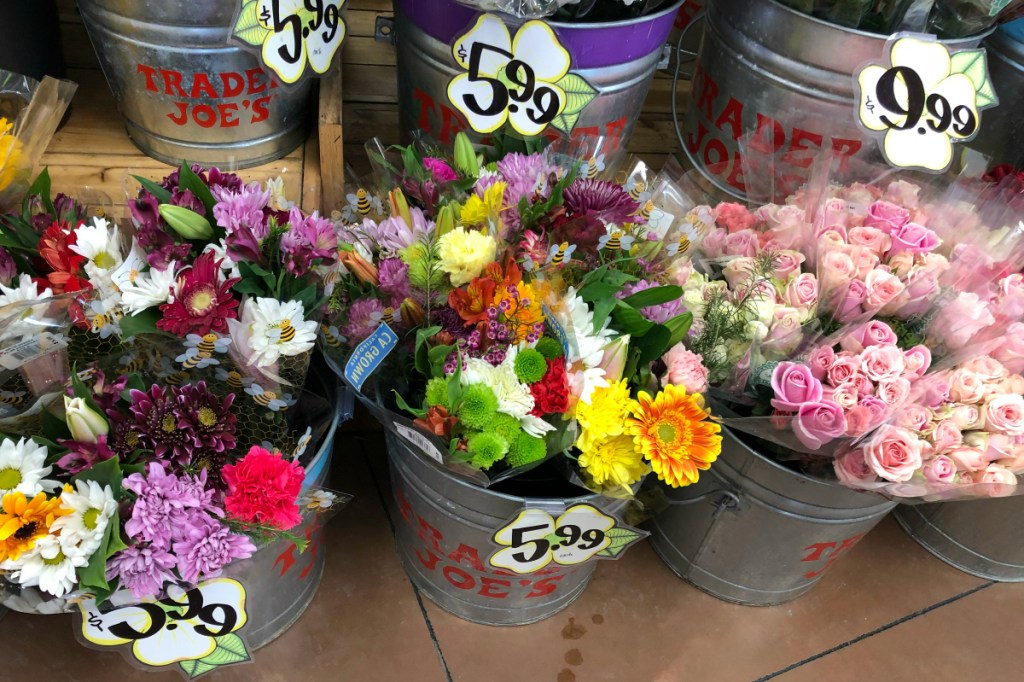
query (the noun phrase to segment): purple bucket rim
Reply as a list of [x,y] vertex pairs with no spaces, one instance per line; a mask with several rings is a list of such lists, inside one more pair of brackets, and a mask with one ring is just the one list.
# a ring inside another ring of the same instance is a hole
[[[685,0],[674,0],[670,6],[658,12],[638,18],[608,22],[590,23],[573,23],[546,21],[557,33],[573,56],[574,67],[581,69],[599,68],[632,61],[660,49],[670,34],[674,18]],[[408,16],[418,28],[431,37],[443,43],[450,43],[460,32],[469,28],[477,17],[484,13],[453,0],[395,0],[395,10]],[[572,49],[575,43],[603,44],[595,33],[635,29],[642,26],[656,26],[665,23],[663,37],[655,42],[650,37],[658,32],[648,30],[646,40],[634,38],[642,47],[630,52],[630,56],[624,58],[620,56],[603,58],[592,50],[582,51]],[[449,6],[443,11],[431,11],[424,6],[436,3]],[[529,21],[496,12],[489,12],[520,23]]]

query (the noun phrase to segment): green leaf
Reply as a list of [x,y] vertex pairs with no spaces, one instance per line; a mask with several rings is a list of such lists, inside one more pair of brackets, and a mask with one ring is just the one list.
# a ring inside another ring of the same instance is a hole
[[80,480],[85,481],[94,481],[102,486],[110,486],[116,499],[121,494],[122,490],[121,483],[123,479],[123,475],[118,457],[113,457],[96,464],[72,477],[70,481],[75,482]]
[[622,299],[625,304],[637,309],[641,309],[666,303],[678,300],[683,294],[682,288],[675,285],[666,285],[668,286],[653,287],[636,293]]
[[640,337],[647,333],[650,329],[654,327],[654,324],[645,318],[640,312],[619,300],[615,300],[615,305],[611,312],[613,326],[619,331],[625,334],[629,334],[635,337]]
[[411,407],[401,395],[397,391],[393,391],[397,406],[401,409],[412,414],[418,418],[424,418],[428,412],[426,409],[419,409]]
[[610,544],[605,549],[598,553],[598,556],[609,558],[615,558],[627,548],[631,544],[644,536],[642,534],[627,528],[622,528],[616,527],[608,531],[606,535],[610,540]]
[[179,174],[179,188],[190,190],[203,204],[206,210],[206,218],[210,223],[218,237],[224,237],[224,229],[216,226],[216,220],[213,214],[213,208],[217,202],[209,188],[192,169],[188,162],[184,161],[181,166]]
[[216,646],[215,650],[200,660],[201,663],[216,666],[228,665],[243,662],[249,660],[250,656],[243,640],[236,634],[231,633],[215,638]]
[[614,296],[621,291],[621,286],[605,281],[598,281],[588,285],[579,291],[577,295],[587,302],[592,303]]
[[955,53],[951,56],[951,73],[963,73],[971,80],[976,89],[980,89],[987,79],[987,72],[985,54],[985,50],[981,49],[975,50],[966,50]]
[[41,415],[41,420],[42,430],[48,440],[55,441],[62,439],[71,439],[71,433],[65,421],[51,412],[47,409],[43,409]]
[[159,184],[142,176],[133,175],[132,177],[148,192],[154,196],[160,203],[166,203],[170,201],[171,197],[171,192],[164,188]]
[[447,379],[448,404],[455,410],[456,406],[460,404],[463,392],[461,384],[462,361],[460,352],[457,359],[456,369],[453,375]]
[[190,679],[194,679],[216,668],[218,666],[195,660],[187,660],[185,661],[181,661],[179,664],[182,669]]
[[664,325],[671,331],[671,336],[669,344],[670,348],[681,342],[685,338],[691,327],[693,319],[692,313],[686,312],[668,320]]
[[151,307],[137,314],[127,315],[120,320],[120,324],[122,340],[127,340],[137,335],[147,333],[160,333],[156,325],[161,316],[158,307]]
[[612,311],[618,305],[619,300],[613,297],[608,297],[598,300],[594,305],[593,315],[594,327],[594,333],[598,333],[600,329],[604,326],[605,322]]
[[415,366],[418,371],[425,376],[431,376],[431,369],[428,344],[429,339],[442,330],[442,326],[433,326],[431,327],[418,329],[416,333],[415,346]]
[[39,174],[28,189],[22,203],[23,215],[27,215],[30,201],[33,196],[39,196],[47,213],[55,218],[59,219],[61,217],[55,215],[56,211],[51,198],[51,179],[48,172],[48,168],[44,168]]
[[259,46],[263,44],[267,36],[271,31],[259,23],[257,11],[257,0],[249,0],[243,5],[233,29],[234,36],[250,45]]
[[75,397],[83,399],[87,406],[99,414],[104,414],[103,410],[99,408],[94,399],[92,390],[83,382],[77,371],[73,370],[71,378],[72,386]]
[[[106,576],[106,562],[115,553],[126,548],[120,537],[120,520],[119,515],[115,513],[111,518],[100,546],[90,558],[89,563],[78,571],[79,583],[83,590],[95,593],[97,603],[102,603],[112,593],[112,587]],[[109,460],[117,463],[116,458]]]
[[568,73],[556,83],[566,94],[566,103],[561,115],[579,114],[597,95],[598,90],[582,77],[575,73]]
[[652,325],[650,330],[642,336],[635,340],[636,346],[640,349],[639,364],[642,366],[649,364],[663,355],[669,348],[672,334],[668,327],[660,324]]
[[297,300],[303,304],[304,309],[307,313],[311,311],[317,299],[317,293],[316,286],[311,285],[299,291],[292,296],[292,300]]
[[443,366],[448,356],[456,346],[450,345],[439,345],[429,349],[428,355],[431,372],[426,376],[444,376],[444,371]]
[[569,135],[578,121],[580,114],[578,113],[573,113],[567,114],[563,112],[555,117],[550,124],[550,126],[558,130],[564,134]]
[[[260,279],[244,279],[244,278],[231,287],[236,292],[253,296],[259,296],[266,293],[265,287]],[[123,330],[123,321],[122,328]]]

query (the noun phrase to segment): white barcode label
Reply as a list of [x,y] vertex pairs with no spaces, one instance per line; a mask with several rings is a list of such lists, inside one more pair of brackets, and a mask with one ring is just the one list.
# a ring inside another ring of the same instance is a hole
[[441,464],[443,463],[443,455],[438,449],[425,435],[414,429],[412,429],[400,424],[394,424],[395,428],[402,437],[425,454]]
[[0,367],[10,370],[14,370],[33,360],[59,349],[66,348],[68,344],[66,339],[62,336],[48,332],[44,332],[39,335],[0,350]]

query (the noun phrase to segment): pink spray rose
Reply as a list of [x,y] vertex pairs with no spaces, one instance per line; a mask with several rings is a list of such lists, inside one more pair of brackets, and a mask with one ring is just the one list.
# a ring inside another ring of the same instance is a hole
[[935,250],[941,242],[937,234],[933,231],[921,225],[910,222],[891,232],[892,242],[892,252],[909,251],[913,253],[923,253]]
[[1024,397],[1017,394],[998,394],[990,397],[985,401],[981,412],[985,425],[985,430],[991,432],[1002,432],[1014,436],[1024,435]]
[[983,424],[981,410],[977,405],[957,405],[953,410],[949,418],[956,427],[962,430],[979,429]]
[[859,356],[848,354],[844,351],[837,355],[832,364],[827,371],[827,379],[831,385],[836,386],[851,380],[859,373],[861,364]]
[[832,388],[824,388],[825,398],[834,402],[847,411],[858,405],[859,394],[855,383],[849,381]]
[[823,345],[815,348],[808,357],[807,363],[811,370],[812,375],[819,380],[824,380],[828,371],[835,359],[836,355],[831,345]]
[[931,421],[932,417],[931,411],[923,406],[911,403],[901,407],[896,417],[896,424],[899,426],[915,432],[922,432],[926,430]]
[[850,244],[865,247],[878,256],[885,254],[891,247],[892,242],[890,236],[884,232],[876,228],[868,226],[852,227],[848,232],[848,236]]
[[889,234],[906,224],[910,218],[910,212],[901,206],[885,201],[875,201],[868,209],[865,225],[871,226]]
[[847,245],[844,250],[850,257],[854,264],[855,272],[855,277],[859,279],[864,279],[870,272],[878,267],[880,263],[878,256],[867,247],[854,245]]
[[903,353],[898,347],[890,345],[875,345],[866,348],[860,355],[861,369],[868,378],[877,382],[899,378],[905,370],[905,362]]
[[871,412],[872,418],[872,426],[877,426],[883,423],[892,413],[892,408],[879,397],[871,395],[862,395],[859,400],[858,406],[866,407]]
[[662,358],[668,368],[666,374],[662,379],[662,386],[672,385],[684,387],[688,393],[702,393],[706,391],[709,371],[703,364],[702,357],[686,349],[680,342],[668,350]]
[[867,463],[862,449],[856,448],[834,459],[834,467],[836,475],[841,484],[857,488],[859,484],[877,482],[877,476]]
[[875,436],[872,443],[865,448],[865,459],[868,465],[879,477],[892,482],[907,482],[922,465],[921,450],[921,442],[915,434],[905,429],[891,425],[885,425]]
[[855,328],[841,338],[839,342],[843,350],[859,353],[867,347],[881,345],[895,345],[898,339],[890,326],[883,322],[876,320],[872,320]]
[[865,375],[858,372],[850,378],[850,381],[856,385],[861,396],[874,396],[876,388],[874,383]]
[[955,462],[950,458],[944,455],[939,455],[926,462],[922,468],[922,472],[926,480],[932,483],[945,484],[951,484],[956,481],[957,469]]
[[823,401],[816,403],[808,403],[801,406],[797,413],[792,426],[794,433],[804,446],[812,450],[816,450],[833,439],[844,435],[846,431],[846,421],[844,413],[841,407],[832,401]]
[[816,403],[822,399],[822,383],[813,376],[809,367],[800,363],[786,362],[780,362],[773,370],[771,385],[775,396],[771,401],[772,406],[778,410],[786,412],[797,412],[804,403]]
[[911,389],[911,385],[909,380],[902,377],[883,380],[878,383],[877,392],[878,398],[891,408],[895,408],[901,405],[906,401]]
[[868,273],[864,280],[867,292],[865,303],[868,309],[880,309],[896,299],[904,291],[905,286],[899,278],[883,269],[875,269]]

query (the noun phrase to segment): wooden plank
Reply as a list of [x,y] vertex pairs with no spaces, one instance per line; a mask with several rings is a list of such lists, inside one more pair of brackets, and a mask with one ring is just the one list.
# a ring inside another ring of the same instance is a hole
[[396,50],[392,44],[377,41],[371,37],[357,36],[348,36],[345,41],[343,49],[343,55],[344,63],[351,64],[373,64],[394,66],[396,62]]
[[318,123],[321,184],[321,204],[323,212],[329,215],[332,211],[341,209],[345,202],[345,191],[344,187],[345,167],[343,115],[343,70],[337,68],[322,81],[320,90]]
[[363,65],[343,63],[343,76],[346,90],[345,97],[346,101],[369,102],[382,102],[393,103],[397,102],[397,70],[395,66],[372,65]]
[[320,169],[319,131],[313,131],[307,139],[303,147],[302,183],[302,197],[300,205],[303,211],[310,213],[314,211],[320,211],[323,215],[322,196],[322,181]]
[[98,68],[98,60],[83,25],[80,20],[73,22],[60,22],[60,35],[65,66],[72,68]]

